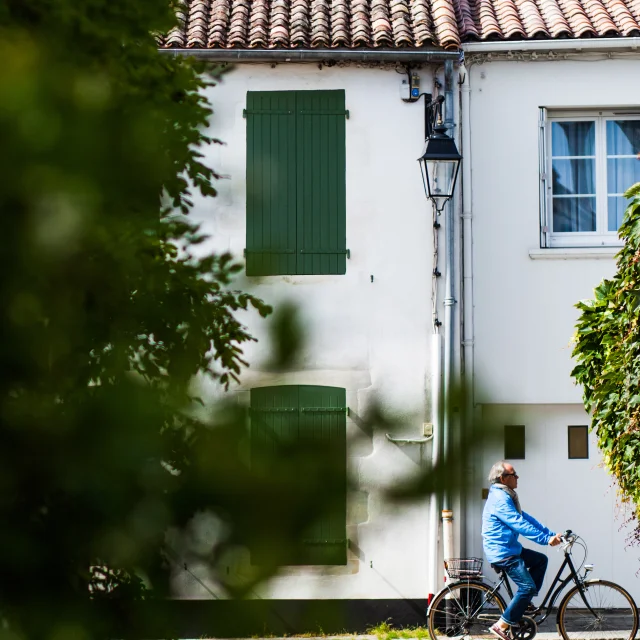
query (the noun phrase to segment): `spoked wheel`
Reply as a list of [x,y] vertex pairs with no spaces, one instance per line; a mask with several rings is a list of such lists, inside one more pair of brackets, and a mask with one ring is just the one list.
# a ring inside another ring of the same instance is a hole
[[505,602],[499,594],[491,595],[491,588],[482,583],[465,582],[450,585],[448,589],[439,593],[430,606],[428,614],[428,629],[432,640],[438,640],[446,638],[477,637],[493,637],[488,630],[491,625],[497,621],[505,608]]
[[604,580],[591,580],[583,582],[582,589],[577,586],[570,590],[561,603],[558,611],[557,622],[558,630],[564,640],[632,640],[635,636],[638,625],[638,614],[636,606],[630,594],[620,586]]

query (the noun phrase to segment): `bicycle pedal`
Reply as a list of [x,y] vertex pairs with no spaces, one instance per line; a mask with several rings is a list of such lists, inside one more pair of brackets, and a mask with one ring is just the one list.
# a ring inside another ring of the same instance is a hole
[[511,628],[512,634],[515,640],[533,640],[537,633],[537,625],[534,619],[528,616],[524,616],[519,623]]

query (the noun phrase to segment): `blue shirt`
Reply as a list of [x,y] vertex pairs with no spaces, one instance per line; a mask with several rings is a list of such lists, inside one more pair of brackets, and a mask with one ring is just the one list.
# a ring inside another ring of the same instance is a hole
[[490,563],[499,562],[511,556],[519,556],[522,550],[522,546],[518,541],[519,534],[541,545],[547,545],[549,541],[555,534],[524,511],[520,515],[513,500],[507,492],[495,486],[491,486],[483,512],[482,521],[482,534],[484,551]]

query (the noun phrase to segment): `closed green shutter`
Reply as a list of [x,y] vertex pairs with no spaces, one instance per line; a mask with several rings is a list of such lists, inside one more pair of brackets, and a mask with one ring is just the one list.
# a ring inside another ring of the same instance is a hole
[[298,163],[297,186],[297,224],[298,274],[344,274],[346,270],[346,228],[345,145],[345,91],[297,91],[296,140]]
[[[302,533],[301,552],[292,558],[290,564],[303,565],[343,565],[347,560],[346,517],[346,407],[345,390],[340,388],[315,386],[280,386],[251,389],[251,440],[252,464],[277,464],[277,457],[263,456],[264,451],[277,452],[281,445],[304,441],[318,450],[324,450],[328,457],[324,465],[330,474],[326,483],[332,499],[329,512],[319,517],[310,529]],[[259,550],[253,549],[251,555],[253,564],[260,564],[267,549]]]
[[296,273],[296,197],[295,92],[247,92],[247,173],[246,177],[247,221],[246,255],[247,275],[279,275]]
[[252,389],[250,393],[251,411],[251,436],[252,448],[258,449],[270,452],[276,451],[280,445],[299,441],[299,392],[297,386],[279,386]]
[[[278,460],[287,444],[297,444],[299,440],[299,413],[298,398],[299,392],[297,386],[279,386],[252,389],[250,393],[250,439],[251,463],[255,475],[271,478],[282,473]],[[279,544],[276,539],[261,539],[253,543],[250,550],[252,565],[270,564],[276,552],[282,552],[280,548],[275,549],[270,545]],[[277,510],[268,505],[262,505],[263,512],[255,516],[264,518],[278,518]],[[285,483],[292,482],[289,471],[286,471]]]
[[330,458],[327,463],[332,475],[327,481],[332,501],[330,511],[318,520],[304,536],[305,553],[308,564],[319,565],[343,565],[347,563],[346,512],[346,395],[344,389],[332,387],[314,386],[301,386],[299,396],[300,418],[300,435],[326,448]]
[[341,90],[327,91],[247,92],[247,121],[247,275],[322,274],[344,274],[346,270],[346,225],[345,92]]

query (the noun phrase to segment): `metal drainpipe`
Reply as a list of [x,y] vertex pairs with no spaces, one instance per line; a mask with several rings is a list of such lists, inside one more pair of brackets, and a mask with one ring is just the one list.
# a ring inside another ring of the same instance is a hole
[[[442,423],[441,419],[442,411],[442,335],[434,332],[431,343],[431,417],[433,425],[433,435],[431,455],[432,469],[436,469],[440,461],[440,456],[442,441]],[[429,504],[429,532],[427,542],[428,570],[428,592],[430,597],[439,591],[439,531],[440,527],[439,504],[440,500],[438,494],[434,492],[431,496]]]
[[[456,302],[455,297],[455,244],[454,221],[454,203],[451,199],[445,206],[445,261],[446,266],[445,279],[444,318],[444,409],[443,436],[443,460],[447,461],[449,457],[453,426],[453,414],[452,410],[454,386],[455,322],[454,306]],[[451,500],[450,491],[445,489],[442,510],[443,536],[443,550],[445,559],[452,557],[454,553],[453,524],[453,513],[451,509]],[[447,60],[444,64],[445,124],[450,135],[454,135],[453,129],[454,125],[453,80],[454,76],[453,61]]]
[[[461,134],[463,163],[462,168],[462,219],[463,229],[462,233],[463,255],[463,288],[462,292],[463,306],[463,334],[464,392],[465,407],[464,418],[464,438],[471,438],[475,437],[474,428],[474,320],[473,297],[473,234],[471,162],[470,113],[471,90],[470,83],[470,69],[462,65],[459,70],[464,76],[463,82],[460,86],[461,102]],[[466,511],[471,513],[471,521],[475,521],[476,512],[474,506]],[[472,476],[475,480],[475,471],[472,467]],[[472,528],[465,522],[468,531]],[[470,491],[474,491],[475,483]],[[471,505],[476,501],[472,500]]]

